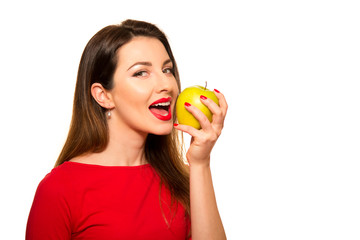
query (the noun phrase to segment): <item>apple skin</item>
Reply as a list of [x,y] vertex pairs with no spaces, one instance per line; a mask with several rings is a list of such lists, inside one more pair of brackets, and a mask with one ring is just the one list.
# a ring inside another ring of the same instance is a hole
[[183,90],[179,95],[177,99],[176,106],[176,113],[177,119],[180,124],[187,125],[191,126],[197,129],[201,129],[200,123],[198,121],[191,113],[187,111],[184,105],[186,101],[187,102],[196,107],[203,112],[210,122],[212,122],[212,113],[200,100],[200,96],[202,95],[214,101],[218,106],[219,104],[218,99],[214,93],[210,90],[198,85],[190,87]]

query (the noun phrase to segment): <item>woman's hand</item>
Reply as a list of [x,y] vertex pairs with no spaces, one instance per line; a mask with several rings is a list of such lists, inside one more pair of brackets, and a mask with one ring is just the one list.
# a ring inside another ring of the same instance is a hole
[[219,100],[219,107],[215,102],[208,98],[201,96],[201,102],[209,108],[213,115],[211,123],[204,114],[197,108],[191,105],[185,103],[185,108],[198,120],[201,126],[200,131],[190,126],[184,125],[178,125],[174,127],[179,130],[180,130],[189,134],[192,136],[191,143],[186,155],[190,165],[210,165],[210,155],[211,151],[220,135],[223,128],[228,106],[223,94],[216,90],[213,91]]
[[185,104],[185,108],[199,121],[202,129],[198,130],[192,127],[185,125],[175,125],[175,128],[191,135],[192,137],[190,146],[187,152],[186,156],[190,164],[190,198],[191,220],[191,234],[193,240],[214,239],[226,239],[224,228],[217,207],[210,169],[210,153],[222,131],[227,110],[227,104],[224,96],[216,90],[213,91],[219,100],[219,107],[215,102],[208,98],[201,97],[201,102],[208,107],[213,114],[212,122],[211,123],[203,113],[197,108],[191,105]]

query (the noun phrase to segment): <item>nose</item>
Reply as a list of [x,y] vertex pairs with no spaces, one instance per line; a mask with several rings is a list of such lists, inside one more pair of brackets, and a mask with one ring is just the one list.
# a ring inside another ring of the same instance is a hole
[[174,77],[162,72],[161,71],[158,75],[157,73],[156,80],[157,78],[155,85],[156,83],[156,90],[158,93],[165,92],[170,92],[174,91],[174,85],[177,85]]

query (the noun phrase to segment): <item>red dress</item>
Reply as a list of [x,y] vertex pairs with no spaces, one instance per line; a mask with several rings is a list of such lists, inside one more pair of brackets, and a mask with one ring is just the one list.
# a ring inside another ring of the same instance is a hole
[[[160,192],[160,178],[150,164],[130,167],[113,167],[85,164],[73,162],[66,162],[51,171],[40,183],[36,192],[28,220],[25,239],[30,240],[54,239],[59,240],[71,239],[76,240],[80,239],[95,240],[129,239],[134,240],[140,239],[155,240],[187,239],[190,226],[189,218],[185,214],[185,210],[181,203],[176,202],[172,205],[169,191],[163,184]],[[159,199],[161,193],[161,204]]]

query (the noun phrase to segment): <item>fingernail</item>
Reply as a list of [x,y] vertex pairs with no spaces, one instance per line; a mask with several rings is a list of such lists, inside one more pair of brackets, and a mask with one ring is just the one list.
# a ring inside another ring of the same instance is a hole
[[203,100],[206,100],[208,98],[202,95],[199,97]]
[[191,105],[190,103],[186,102],[185,101],[185,106],[188,107],[192,106]]
[[174,123],[175,128],[177,126],[179,125],[176,123]]
[[220,93],[220,91],[216,89],[214,89],[215,92]]

